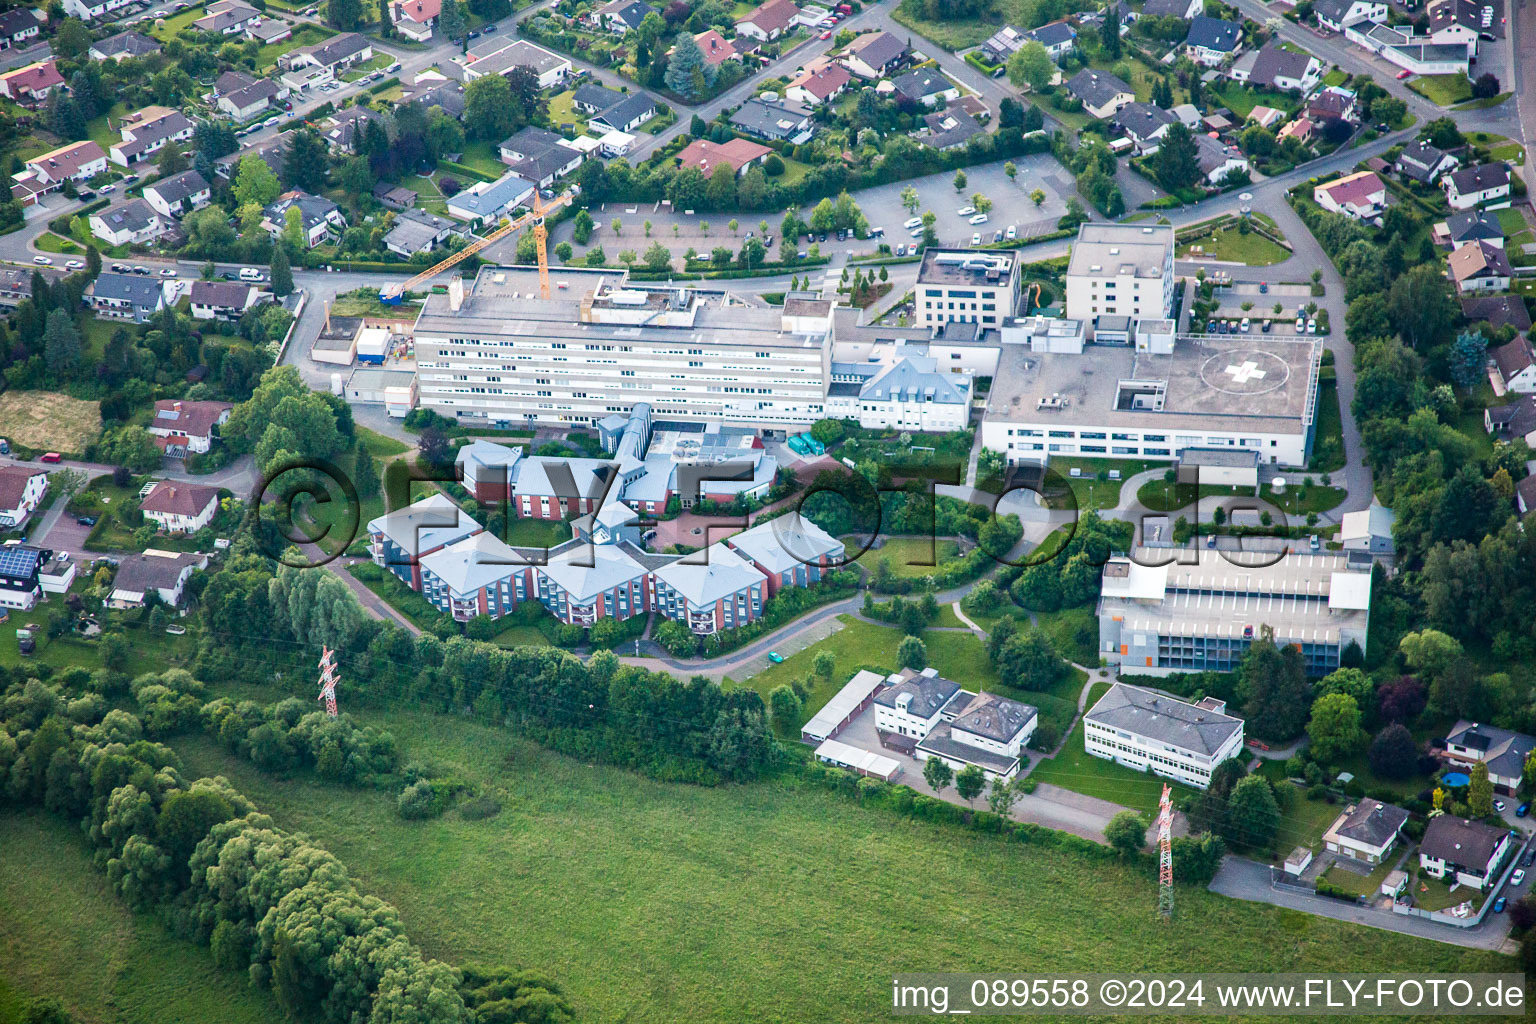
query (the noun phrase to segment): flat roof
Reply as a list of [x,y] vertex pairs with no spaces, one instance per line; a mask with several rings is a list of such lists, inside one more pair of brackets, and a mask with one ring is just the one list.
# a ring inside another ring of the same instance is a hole
[[[1239,335],[1180,337],[1168,356],[1139,352],[1128,346],[1089,345],[1080,353],[1038,353],[1023,345],[1003,344],[988,403],[988,416],[1010,421],[1126,426],[1152,429],[1251,430],[1257,432],[1294,433],[1308,425],[1315,413],[1315,381],[1322,349],[1318,340]],[[1161,408],[1126,408],[1121,382],[1154,385],[1162,391]]]
[[1173,226],[1165,225],[1087,223],[1080,225],[1078,237],[1071,250],[1068,275],[1130,275],[1149,278],[1160,278],[1167,267],[1173,251],[1175,232]]
[[949,249],[929,248],[924,251],[917,282],[921,284],[937,284],[991,286],[1006,282],[1015,270],[1018,260],[1017,253],[1010,251],[987,251],[967,249]]
[[822,742],[815,750],[816,756],[845,767],[852,768],[864,773],[884,779],[890,779],[901,771],[901,764],[894,759],[842,743],[836,740],[829,739]]
[[874,694],[884,684],[884,676],[868,670],[860,670],[802,727],[802,734],[815,738],[826,737],[843,722],[846,717]]

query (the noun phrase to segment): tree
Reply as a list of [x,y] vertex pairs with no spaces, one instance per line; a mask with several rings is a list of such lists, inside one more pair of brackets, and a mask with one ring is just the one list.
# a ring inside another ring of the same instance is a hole
[[1357,749],[1366,737],[1360,725],[1360,711],[1355,698],[1343,693],[1329,693],[1317,698],[1313,703],[1307,729],[1313,756],[1323,763],[1332,764],[1344,759]]
[[1489,72],[1484,72],[1474,82],[1472,88],[1473,97],[1477,99],[1489,99],[1498,95],[1500,88],[1500,83],[1497,77]]
[[1099,35],[1101,49],[1110,60],[1118,60],[1122,53],[1122,42],[1120,34],[1121,22],[1118,0],[1113,0],[1104,9]]
[[1179,121],[1169,126],[1153,160],[1153,170],[1160,184],[1169,191],[1187,188],[1200,180],[1198,150],[1193,136],[1187,127]]
[[947,762],[937,757],[929,757],[926,761],[923,768],[923,775],[926,782],[933,790],[936,795],[941,795],[944,789],[948,787],[953,778],[953,771]]
[[1041,206],[1047,197],[1046,193],[1038,187],[1030,193],[1030,198],[1037,208]]
[[1382,730],[1372,741],[1368,750],[1368,759],[1372,773],[1382,778],[1398,780],[1411,777],[1416,769],[1418,754],[1411,733],[1400,723],[1394,722]]
[[1000,777],[993,777],[987,798],[989,810],[1003,818],[1011,817],[1012,808],[1021,794],[1010,782]]
[[294,285],[289,258],[285,247],[275,245],[271,262],[271,286],[273,294],[279,297],[283,297],[293,292]]
[[1233,787],[1228,803],[1227,830],[1225,837],[1231,842],[1253,848],[1265,848],[1272,842],[1278,830],[1281,814],[1270,783],[1261,775],[1247,775]]
[[813,658],[812,665],[812,671],[816,676],[825,681],[830,681],[835,671],[835,657],[830,650],[819,650]]
[[925,642],[918,636],[908,635],[901,640],[898,646],[897,657],[898,663],[904,667],[919,670],[925,668],[927,664],[927,650]]
[[463,9],[458,0],[444,0],[439,18],[438,31],[442,38],[457,40],[464,38],[467,33],[466,21]]
[[1310,702],[1311,688],[1306,679],[1304,662],[1299,650],[1290,645],[1280,649],[1273,641],[1272,632],[1266,627],[1261,638],[1251,645],[1240,666],[1240,693],[1245,694],[1244,715],[1254,734],[1263,739],[1288,741],[1302,732]]
[[514,126],[514,111],[510,85],[502,75],[484,75],[469,83],[465,89],[465,111],[463,119],[468,135],[480,139],[498,141],[510,134]]
[[972,203],[978,214],[988,214],[993,207],[993,201],[986,195],[978,192],[972,195]]
[[685,31],[677,33],[672,51],[669,56],[664,78],[665,85],[675,93],[689,99],[700,99],[707,87],[712,69],[708,69],[702,53],[692,35]]
[[780,684],[771,691],[769,697],[770,714],[773,722],[783,731],[790,731],[798,724],[802,708],[801,700],[792,687],[786,684]]
[[963,170],[957,170],[952,181],[953,186],[957,192],[963,192],[967,184],[968,178]]
[[1018,170],[1016,164],[1012,161],[1006,161],[1003,169],[1006,176],[1012,181],[1016,181]]
[[1464,391],[1473,389],[1483,377],[1483,372],[1487,362],[1487,341],[1479,330],[1469,330],[1459,333],[1450,351],[1448,369],[1453,383]]
[[911,214],[915,214],[920,203],[920,198],[915,188],[911,186],[903,187],[900,196],[900,200],[903,207]]
[[99,276],[102,268],[102,259],[99,251],[94,244],[87,247],[86,254],[87,273],[93,279]]
[[1452,299],[1443,270],[1437,264],[1418,264],[1396,278],[1389,291],[1387,307],[1394,327],[1411,347],[1417,349],[1434,344],[1458,318],[1459,310]]
[[72,374],[79,364],[82,346],[81,337],[70,314],[63,309],[54,309],[48,313],[43,338],[44,355],[49,374],[56,377],[66,377]]
[[644,262],[647,269],[658,272],[666,270],[671,266],[672,252],[659,242],[653,242],[644,255]]
[[282,191],[277,178],[265,161],[253,154],[247,154],[240,160],[233,190],[237,208],[252,205],[259,209],[272,203]]
[[362,20],[363,10],[362,0],[328,0],[326,8],[326,19],[336,28],[344,32],[350,32],[356,30]]
[[1124,857],[1132,857],[1146,846],[1147,825],[1138,813],[1125,809],[1115,814],[1105,826],[1104,835],[1109,845]]
[[1401,125],[1407,114],[1407,105],[1405,101],[1396,97],[1389,97],[1378,98],[1373,104],[1372,113],[1377,120],[1392,127],[1397,127]]
[[955,779],[955,784],[958,795],[974,808],[974,799],[983,792],[986,784],[985,771],[979,766],[972,764],[968,764],[957,773]]
[[92,42],[90,31],[79,18],[67,17],[60,23],[52,41],[52,52],[60,56],[73,59],[81,57],[89,48]]
[[1027,88],[1039,92],[1049,85],[1056,71],[1048,50],[1039,41],[1031,41],[1012,54],[1006,63],[1007,75],[1011,83],[1020,89]]
[[1493,788],[1486,762],[1478,761],[1471,770],[1467,801],[1469,811],[1472,817],[1482,818],[1493,814]]

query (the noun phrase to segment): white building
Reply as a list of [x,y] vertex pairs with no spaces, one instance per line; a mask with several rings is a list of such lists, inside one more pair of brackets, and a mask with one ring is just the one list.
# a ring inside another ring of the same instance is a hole
[[893,364],[833,363],[825,413],[830,417],[857,419],[862,427],[926,432],[945,432],[965,429],[969,423],[972,384],[971,377],[942,372],[932,357],[898,355]]
[[1084,322],[1090,338],[1094,338],[1100,316],[1111,316],[1165,320],[1171,316],[1175,281],[1174,266],[1174,229],[1170,226],[1123,225],[1108,223],[1086,223],[1081,226],[1069,260],[1066,277],[1066,317]]
[[962,692],[959,683],[939,676],[935,669],[927,668],[918,673],[908,670],[887,678],[889,686],[874,697],[877,730],[917,740],[926,736],[939,724],[943,712]]
[[925,250],[917,281],[915,303],[919,325],[932,328],[953,322],[980,324],[983,328],[996,327],[1013,314],[1018,304],[1020,280],[1019,261],[1016,253],[1009,251],[987,251],[930,248]]
[[1448,202],[1453,210],[1465,210],[1477,207],[1488,209],[1498,209],[1510,206],[1511,180],[1507,167],[1502,164],[1485,164],[1460,169],[1446,176],[1442,182],[1446,192]]
[[160,480],[140,502],[140,508],[146,518],[166,532],[191,534],[207,526],[219,510],[218,488]]
[[0,467],[0,528],[11,530],[21,527],[39,506],[48,489],[48,479],[46,473],[19,465]]
[[143,554],[122,559],[119,564],[107,602],[110,608],[142,607],[150,592],[154,591],[163,603],[172,607],[180,606],[186,584],[194,570],[206,568],[208,556],[200,553],[181,553],[148,548]]
[[1244,720],[1225,714],[1225,703],[1208,698],[1195,705],[1163,693],[1115,682],[1084,716],[1084,741],[1086,753],[1142,771],[1148,771],[1197,788],[1205,789],[1216,766],[1242,752]]
[[1035,707],[988,693],[972,694],[962,690],[960,696],[945,709],[942,721],[922,738],[915,749],[917,757],[938,758],[957,771],[973,764],[982,768],[987,777],[1011,781],[1018,770],[1023,749],[1033,735],[1038,723],[1038,713]]
[[1451,885],[1460,885],[1482,890],[1496,880],[1499,868],[1510,849],[1511,831],[1481,822],[1456,818],[1449,814],[1440,814],[1430,819],[1419,848],[1420,867],[1427,873]]
[[1205,671],[1235,672],[1250,646],[1271,629],[1275,644],[1299,647],[1309,676],[1321,677],[1340,667],[1343,652],[1352,644],[1366,650],[1372,575],[1355,569],[1347,556],[1336,553],[1290,553],[1277,561],[1268,552],[1231,552],[1217,548],[1178,549],[1138,547],[1127,556],[1113,556],[1104,564],[1099,609],[1101,657],[1126,672],[1154,676]]
[[1525,762],[1536,749],[1536,738],[1487,724],[1461,720],[1447,732],[1444,757],[1448,762],[1466,769],[1477,763],[1486,763],[1491,783],[1502,792],[1514,794],[1520,786]]
[[1362,798],[1357,804],[1349,806],[1335,820],[1323,836],[1327,851],[1364,863],[1380,864],[1396,843],[1409,816],[1407,810],[1369,798]]

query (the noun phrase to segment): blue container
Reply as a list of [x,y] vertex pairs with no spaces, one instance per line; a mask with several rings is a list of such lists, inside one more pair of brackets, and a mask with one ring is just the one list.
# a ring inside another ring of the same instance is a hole
[[1445,785],[1451,787],[1464,787],[1470,785],[1470,776],[1464,773],[1458,772],[1446,773],[1441,778],[1441,782]]

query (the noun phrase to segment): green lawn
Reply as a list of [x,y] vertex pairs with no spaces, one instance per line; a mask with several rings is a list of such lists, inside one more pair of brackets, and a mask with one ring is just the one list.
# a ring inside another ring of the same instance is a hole
[[1214,259],[1236,262],[1251,266],[1268,266],[1283,262],[1291,257],[1290,252],[1264,236],[1252,231],[1245,234],[1234,227],[1216,231],[1199,239],[1195,243],[1181,245],[1178,252],[1180,259],[1188,256],[1192,245],[1200,246],[1204,255]]
[[[1122,484],[1134,475],[1152,468],[1158,464],[1144,460],[1118,459],[1102,459],[1087,457],[1060,457],[1052,456],[1050,466],[1070,486],[1079,510],[1114,508],[1120,503]],[[1110,470],[1117,470],[1122,477],[1118,480],[1106,479]],[[1073,468],[1081,470],[1081,476],[1073,477],[1070,473]],[[1098,479],[1101,473],[1107,475],[1105,480]]]
[[897,578],[921,578],[931,575],[942,565],[956,557],[959,545],[954,539],[913,536],[888,536],[880,548],[873,548],[858,556],[859,542],[853,539],[844,539],[846,557],[857,557],[854,563],[872,574],[882,559],[887,562],[893,576]]
[[[1081,970],[1086,949],[1099,970],[1146,970],[1148,964],[1177,963],[1187,970],[1297,970],[1336,967],[1339,948],[1349,948],[1352,970],[1385,970],[1409,962],[1422,971],[1506,969],[1507,958],[1215,896],[1199,888],[1180,889],[1173,925],[1156,924],[1149,907],[1148,873],[1039,845],[1023,849],[986,835],[914,821],[810,787],[778,782],[708,789],[657,782],[629,772],[553,755],[498,730],[459,718],[403,712],[360,714],[361,720],[390,729],[410,759],[425,752],[446,771],[492,793],[505,808],[494,818],[469,822],[453,813],[427,823],[401,820],[392,793],[338,788],[306,776],[285,780],[266,775],[199,735],[176,740],[191,775],[223,773],[283,827],[302,831],[339,857],[369,892],[393,904],[426,954],[456,963],[498,961],[550,973],[566,989],[581,1020],[647,1022],[756,1020],[860,1022],[883,1019],[881,979],[906,970],[970,971],[979,963],[1027,961],[1033,970]],[[943,877],[944,884],[913,888],[912,877]],[[1028,877],[1029,885],[996,885],[1007,877]]]
[[35,241],[36,248],[45,252],[72,255],[79,255],[84,251],[78,243],[51,232],[44,232]]
[[[394,59],[393,55],[386,52],[377,52],[372,58],[354,67],[341,77],[344,82],[354,82],[375,71],[380,70],[392,63]],[[288,47],[282,51],[287,52]]]
[[1322,79],[1323,86],[1342,86],[1348,79],[1348,74],[1340,68],[1334,67]]
[[1276,494],[1267,484],[1260,488],[1260,498],[1292,515],[1304,516],[1310,513],[1322,513],[1337,507],[1349,494],[1342,488],[1315,484],[1310,487],[1288,486],[1284,494]]
[[504,541],[510,545],[539,548],[553,547],[571,538],[571,528],[566,522],[526,518],[511,518],[508,523]]
[[188,9],[163,19],[158,19],[153,28],[148,30],[148,34],[162,42],[168,42],[179,35],[190,35],[197,34],[199,30],[189,28],[193,22],[204,16],[204,5],[200,3]]
[[1528,230],[1528,226],[1525,217],[1518,209],[1510,208],[1505,208],[1491,212],[1497,219],[1506,236],[1512,237]]
[[[1342,420],[1335,371],[1330,368],[1324,370],[1319,383],[1314,434],[1313,455],[1308,469],[1317,473],[1332,473],[1343,469],[1346,463],[1342,434]],[[1323,442],[1329,442],[1327,452],[1322,452]]]
[[[1079,719],[1074,725],[1060,753],[1053,759],[1041,761],[1030,773],[1029,778],[1076,792],[1106,800],[1148,813],[1155,812],[1165,779],[1087,754],[1085,749],[1082,723]],[[1090,708],[1109,687],[1107,681],[1092,684],[1086,706]],[[1194,794],[1196,790],[1178,783],[1170,782],[1176,797],[1182,794]]]
[[[275,68],[279,57],[299,47],[313,45],[324,41],[336,34],[330,29],[312,24],[295,22],[293,28],[293,33],[290,39],[260,47],[257,52],[255,62],[257,68],[268,70]],[[387,59],[384,64],[390,63]]]
[[548,111],[550,122],[555,125],[570,123],[575,125],[578,133],[585,132],[586,116],[583,112],[576,110],[573,103],[575,89],[562,92],[552,97],[549,101]]
[[1260,89],[1225,79],[1206,86],[1205,93],[1208,103],[1229,107],[1240,122],[1246,119],[1254,107],[1262,105],[1289,112],[1294,111],[1298,105],[1295,99],[1282,92]]
[[1464,73],[1418,76],[1408,82],[1409,88],[1442,107],[1448,107],[1472,98],[1472,86]]
[[[1137,493],[1137,501],[1151,511],[1160,512],[1172,512],[1189,505],[1197,499],[1196,487],[1192,484],[1169,483],[1162,479],[1154,479],[1143,484]],[[1219,485],[1205,485],[1198,488],[1198,496],[1205,498],[1219,498],[1235,496],[1252,496],[1252,488]]]
[[501,161],[497,144],[484,140],[477,140],[466,144],[459,162],[494,179],[506,173],[507,168]]
[[[1444,882],[1415,869],[1409,881],[1407,890],[1413,898],[1416,906],[1429,911],[1439,911],[1469,902],[1474,912],[1481,906],[1487,894],[1467,886],[1450,887]],[[1416,864],[1416,857],[1411,860]]]
[[395,438],[384,435],[358,424],[355,428],[356,436],[368,449],[375,459],[382,459],[401,454],[409,450],[409,446]]
[[[91,852],[79,830],[48,814],[7,810],[0,819],[0,960],[13,996],[56,995],[79,1021],[117,1021],[123,1024],[245,1024],[267,1024],[284,1016],[272,996],[251,986],[243,975],[217,971],[206,948],[171,935],[155,917],[132,914],[113,892],[105,874],[92,868]],[[0,998],[0,1019],[7,1019]]]
[[1367,897],[1379,894],[1381,886],[1396,860],[1395,849],[1382,864],[1378,865],[1367,875],[1336,865],[1329,868],[1322,874],[1321,878],[1339,888]]

